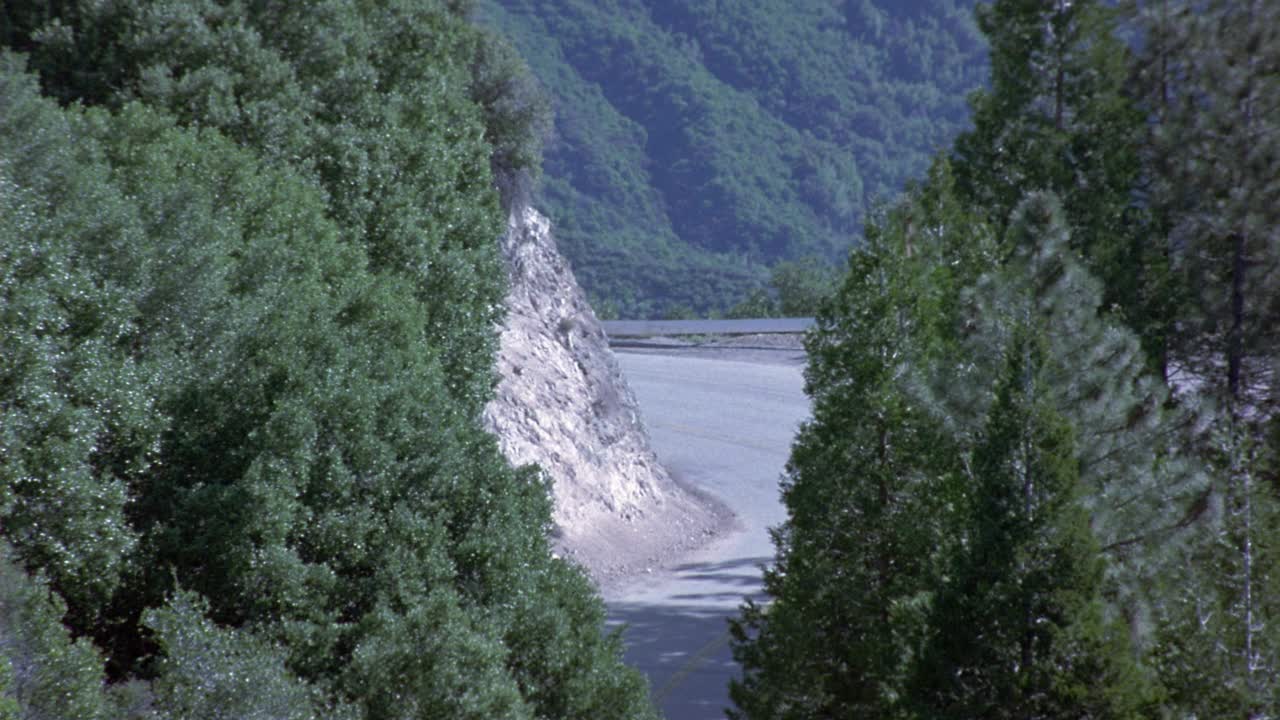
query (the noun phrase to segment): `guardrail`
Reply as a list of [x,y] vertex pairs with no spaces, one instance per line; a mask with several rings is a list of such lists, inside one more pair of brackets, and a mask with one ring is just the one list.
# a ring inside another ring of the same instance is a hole
[[813,326],[814,318],[780,318],[713,320],[623,320],[603,321],[602,324],[607,335],[614,338],[692,335],[746,335],[750,334],[803,333]]

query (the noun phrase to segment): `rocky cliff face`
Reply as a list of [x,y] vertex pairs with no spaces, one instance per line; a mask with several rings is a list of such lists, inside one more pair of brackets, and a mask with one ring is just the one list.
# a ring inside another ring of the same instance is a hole
[[504,454],[515,465],[538,463],[552,480],[557,541],[560,551],[580,562],[601,584],[657,564],[704,542],[728,522],[723,510],[675,482],[653,454],[638,406],[608,346],[606,336],[564,258],[557,251],[548,220],[530,208],[512,216],[501,246],[511,282],[498,362],[500,384],[485,413],[486,425],[498,438]]

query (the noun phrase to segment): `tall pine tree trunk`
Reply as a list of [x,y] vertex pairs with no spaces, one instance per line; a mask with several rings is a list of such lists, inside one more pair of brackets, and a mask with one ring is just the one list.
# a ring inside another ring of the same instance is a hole
[[[1234,479],[1239,485],[1242,504],[1240,509],[1243,619],[1245,668],[1247,689],[1250,699],[1257,699],[1261,690],[1258,676],[1260,662],[1255,648],[1254,587],[1254,530],[1252,520],[1252,463],[1250,458],[1244,458],[1244,462],[1236,470]],[[1245,351],[1244,337],[1246,316],[1245,299],[1246,275],[1248,271],[1248,230],[1246,218],[1241,218],[1241,224],[1232,237],[1231,327],[1228,345],[1228,385],[1232,426],[1236,425],[1242,402],[1241,374]],[[1257,65],[1257,54],[1250,46],[1242,112],[1246,142],[1241,147],[1247,149],[1254,132],[1255,81]],[[1257,0],[1250,0],[1246,28],[1252,28],[1258,17]],[[1250,720],[1258,715],[1255,705],[1250,708]],[[1248,159],[1242,156],[1240,160],[1242,171]],[[1246,438],[1245,448],[1252,446]],[[1240,442],[1239,434],[1233,433]]]
[[1236,231],[1230,237],[1231,251],[1230,322],[1227,343],[1227,385],[1230,409],[1233,414],[1238,412],[1238,406],[1241,400],[1241,376],[1244,357],[1245,289],[1247,267],[1246,252],[1246,237],[1244,231]]

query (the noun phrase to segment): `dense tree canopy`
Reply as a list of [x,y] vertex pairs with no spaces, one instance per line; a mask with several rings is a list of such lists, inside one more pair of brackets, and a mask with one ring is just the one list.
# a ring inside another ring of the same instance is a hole
[[[992,248],[976,243],[962,247],[965,212],[953,202],[945,164],[934,173],[941,193],[921,192],[893,212],[895,219],[910,216],[935,231],[918,236],[896,231],[904,225],[870,226],[865,249],[850,258],[850,271],[808,340],[807,390],[813,399],[814,420],[800,430],[782,487],[790,521],[774,532],[778,562],[765,576],[766,589],[779,600],[766,607],[749,605],[735,627],[735,655],[744,668],[744,679],[730,691],[742,718],[856,716],[892,717],[905,699],[902,693],[915,650],[923,640],[920,610],[941,576],[941,563],[961,469],[959,448],[943,421],[929,413],[902,385],[902,373],[916,371],[909,359],[928,362],[948,340],[935,331],[945,327],[946,307],[956,308],[962,278],[975,274]],[[814,651],[813,638],[828,638],[832,654]],[[934,264],[927,259],[946,257],[957,261]],[[832,672],[833,659],[845,671]]]
[[799,433],[782,487],[789,519],[774,532],[778,564],[765,575],[771,603],[748,603],[736,624],[734,650],[745,672],[731,693],[743,718],[1274,717],[1280,710],[1280,622],[1276,599],[1278,511],[1275,359],[1276,172],[1275,53],[1275,3],[1136,2],[1117,11],[1106,3],[996,0],[977,9],[991,48],[992,88],[973,97],[975,121],[920,186],[867,226],[867,245],[851,254],[846,278],[808,339],[814,419]]
[[1201,716],[1266,717],[1280,709],[1280,608],[1275,601],[1278,580],[1276,518],[1280,510],[1280,488],[1273,470],[1280,391],[1274,379],[1280,327],[1280,272],[1280,119],[1274,101],[1280,91],[1280,8],[1270,2],[1168,2],[1131,2],[1131,14],[1148,38],[1138,59],[1138,89],[1152,119],[1148,146],[1149,190],[1161,233],[1152,240],[1169,254],[1171,282],[1164,322],[1170,348],[1169,374],[1177,382],[1195,386],[1216,405],[1204,450],[1215,472],[1214,523],[1184,551],[1168,580],[1171,590],[1158,608],[1163,627],[1156,659],[1180,705]]
[[[106,4],[7,3],[0,20],[0,219],[0,527],[16,563],[46,579],[30,580],[4,563],[4,588],[34,613],[3,627],[24,637],[0,668],[0,681],[21,712],[39,712],[47,692],[83,693],[87,707],[151,708],[156,717],[583,718],[652,716],[642,678],[620,663],[618,638],[603,634],[603,607],[583,574],[550,554],[548,491],[537,469],[512,470],[478,420],[489,394],[502,288],[496,240],[504,225],[500,194],[536,168],[540,110],[517,58],[448,3],[335,1],[301,4],[123,2]],[[33,599],[30,581],[56,592],[52,607]]]
[[[969,3],[798,2],[785,14],[763,1],[326,0],[304,3],[126,0],[109,3],[6,2],[0,18],[0,717],[171,718],[652,718],[642,678],[624,665],[589,580],[548,551],[548,490],[536,468],[510,469],[481,427],[503,291],[495,241],[507,210],[531,197],[548,106],[512,45],[469,23],[469,12],[511,32],[558,101],[557,125],[543,193],[590,288],[616,312],[818,312],[806,378],[815,414],[798,435],[781,489],[789,519],[773,533],[779,557],[764,579],[771,601],[746,604],[731,633],[743,674],[730,690],[738,718],[1272,717],[1280,713],[1280,398],[1274,378],[1280,313],[1276,3],[998,0]],[[990,45],[990,89],[972,96],[973,127],[935,157],[967,121],[960,97],[982,81],[977,54]],[[826,270],[866,217],[864,242],[834,283]],[[902,198],[874,210],[869,202],[921,172]]]

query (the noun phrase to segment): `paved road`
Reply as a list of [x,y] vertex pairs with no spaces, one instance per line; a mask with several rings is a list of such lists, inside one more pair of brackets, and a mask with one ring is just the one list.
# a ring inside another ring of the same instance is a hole
[[657,454],[670,470],[724,500],[740,518],[741,527],[669,570],[616,589],[607,598],[611,621],[626,624],[627,660],[647,674],[657,703],[669,720],[710,720],[722,718],[728,702],[727,683],[736,670],[729,651],[726,619],[733,615],[744,597],[760,595],[760,567],[771,560],[773,549],[766,530],[785,518],[778,496],[778,485],[796,428],[809,414],[800,367],[686,357],[618,352],[618,359],[640,402]]
[[602,325],[609,337],[637,337],[683,335],[718,334],[803,333],[813,326],[815,320],[810,317],[792,318],[740,319],[718,320],[625,320],[603,321]]

